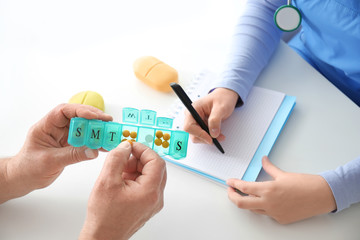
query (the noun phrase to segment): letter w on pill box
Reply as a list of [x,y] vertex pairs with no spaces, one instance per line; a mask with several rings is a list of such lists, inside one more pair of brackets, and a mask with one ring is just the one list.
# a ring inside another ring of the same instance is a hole
[[115,148],[120,142],[128,140],[139,142],[146,145],[154,150],[161,156],[169,156],[175,159],[181,159],[186,157],[189,135],[187,132],[176,130],[172,130],[173,119],[164,117],[157,117],[156,111],[148,110],[147,109],[141,110],[134,108],[123,108],[123,123],[110,122],[106,122],[99,120],[90,120],[76,117],[71,119],[68,137],[68,143],[73,146],[76,147],[86,146],[93,149],[97,149],[102,148],[109,151]]

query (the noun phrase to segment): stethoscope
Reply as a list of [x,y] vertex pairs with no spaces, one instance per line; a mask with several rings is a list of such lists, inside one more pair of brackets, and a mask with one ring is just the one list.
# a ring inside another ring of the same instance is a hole
[[275,23],[279,29],[286,32],[290,32],[295,30],[300,26],[302,18],[299,10],[291,4],[291,0],[287,0],[287,5],[280,6],[276,11],[274,15],[274,19]]

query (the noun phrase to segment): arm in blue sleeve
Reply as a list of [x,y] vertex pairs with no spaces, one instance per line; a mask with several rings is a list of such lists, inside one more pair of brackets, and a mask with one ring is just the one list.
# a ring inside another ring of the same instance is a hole
[[214,87],[221,87],[231,89],[235,91],[239,94],[240,98],[237,106],[241,105],[246,99],[248,94],[259,74],[267,64],[278,44],[281,36],[281,31],[274,25],[273,18],[274,13],[279,6],[286,4],[286,0],[273,0],[269,1],[263,0],[248,0],[246,4],[246,8],[236,25],[230,49],[230,52],[219,80]]
[[337,168],[336,170],[324,172],[320,174],[328,183],[333,193],[336,203],[338,209],[334,212],[338,212],[344,209],[349,207],[351,204],[355,203],[360,202],[360,157],[344,165]]

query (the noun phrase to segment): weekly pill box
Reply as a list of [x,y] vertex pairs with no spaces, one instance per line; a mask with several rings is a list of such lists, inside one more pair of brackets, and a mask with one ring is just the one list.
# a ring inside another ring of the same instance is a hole
[[68,138],[68,143],[73,146],[76,147],[86,146],[92,149],[97,149],[102,148],[109,151],[115,148],[123,141],[133,141],[139,142],[151,148],[161,156],[169,156],[175,159],[181,159],[186,157],[189,135],[187,132],[176,130],[171,130],[173,119],[162,117],[156,117],[156,112],[151,110],[140,110],[133,108],[123,108],[123,123],[109,122],[94,119],[90,120],[83,118],[76,117],[71,119],[70,124]]

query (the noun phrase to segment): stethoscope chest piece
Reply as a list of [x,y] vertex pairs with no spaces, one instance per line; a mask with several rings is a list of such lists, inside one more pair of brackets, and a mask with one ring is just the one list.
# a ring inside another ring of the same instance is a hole
[[286,32],[290,32],[295,30],[300,26],[302,18],[301,15],[300,11],[295,7],[291,5],[291,1],[288,1],[288,4],[282,6],[277,9],[274,15],[274,19],[275,23],[279,29]]

